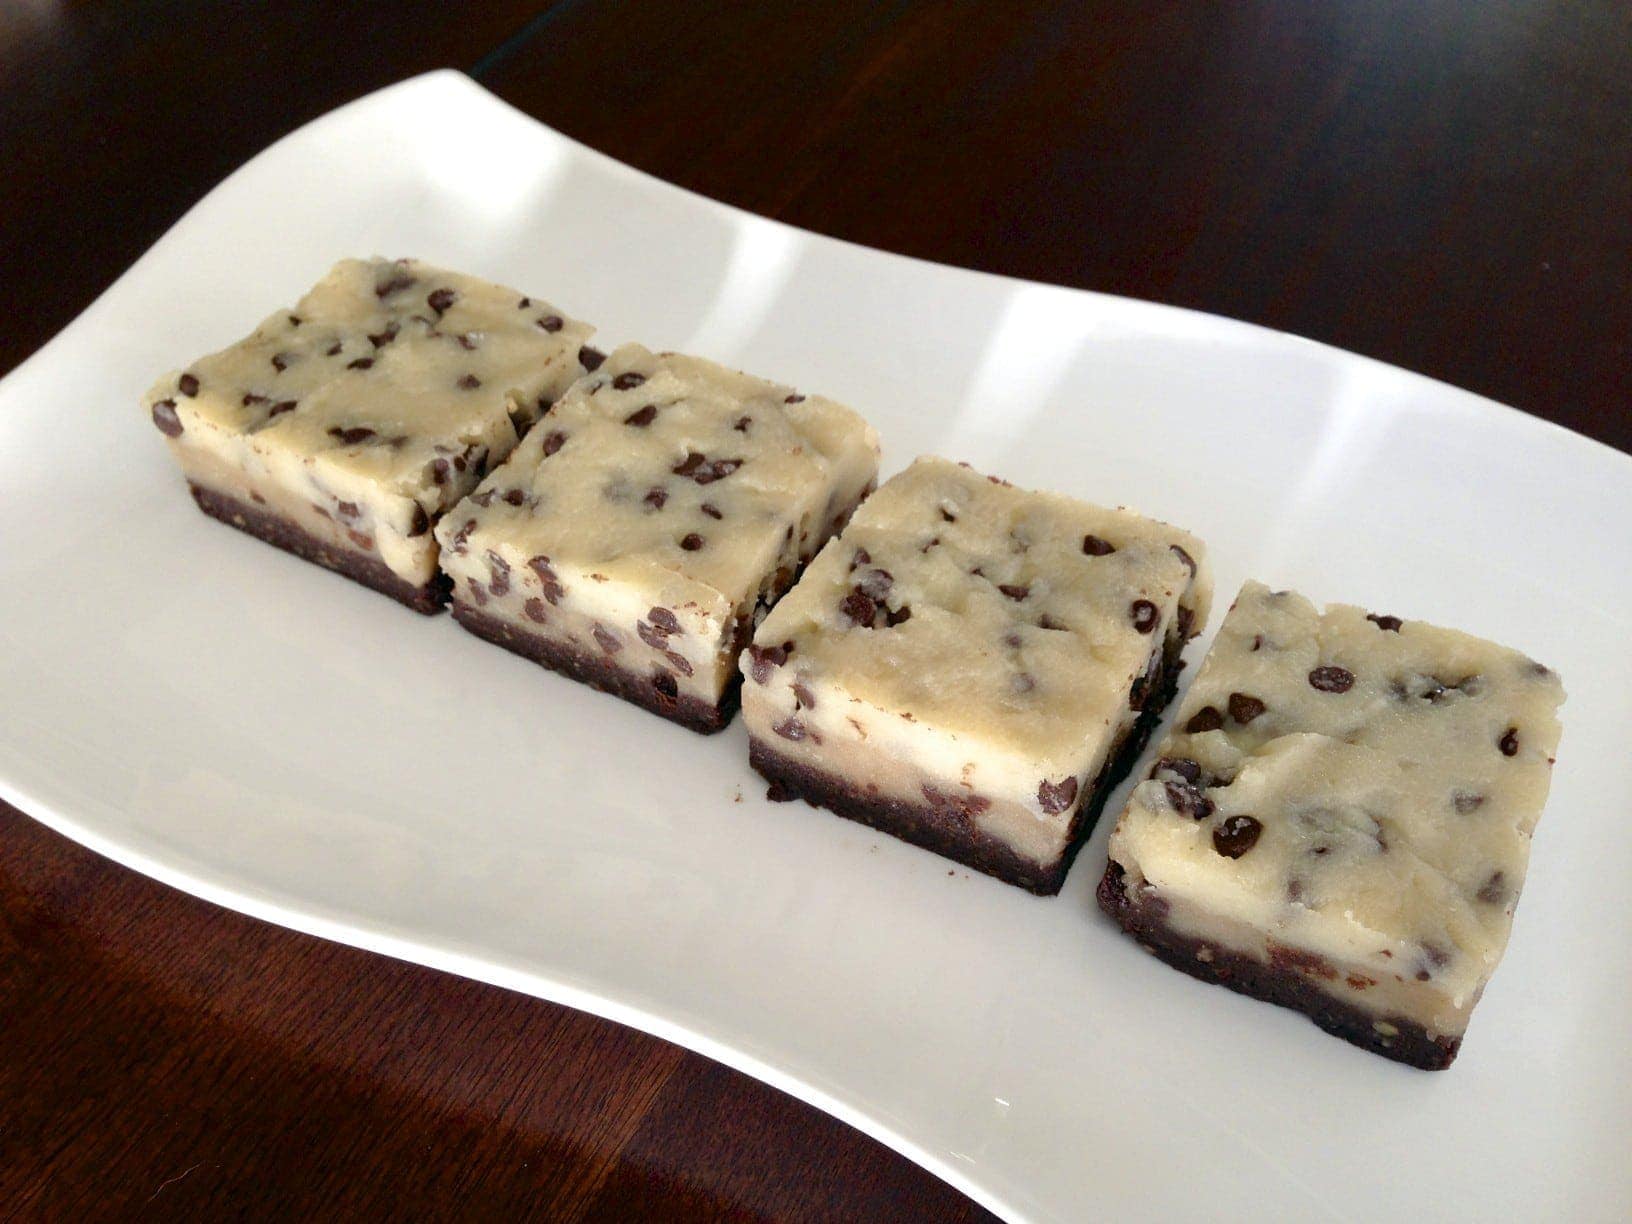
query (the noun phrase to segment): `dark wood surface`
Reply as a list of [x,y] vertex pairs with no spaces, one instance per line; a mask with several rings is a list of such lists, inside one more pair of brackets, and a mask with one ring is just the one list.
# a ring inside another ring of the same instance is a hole
[[[509,101],[584,142],[689,188],[822,232],[927,258],[1217,311],[1324,340],[1467,387],[1632,451],[1632,9],[1619,0],[1165,3],[973,4],[582,2],[370,0],[342,5],[97,2],[0,6],[0,279],[7,305],[0,369],[9,369],[60,329],[213,183],[278,135],[367,90],[435,66],[464,67]],[[296,935],[222,911],[121,870],[0,806],[0,1215],[43,1218],[192,1215],[627,1218],[972,1219],[979,1209],[886,1149],[790,1098],[659,1040],[548,1004]]]

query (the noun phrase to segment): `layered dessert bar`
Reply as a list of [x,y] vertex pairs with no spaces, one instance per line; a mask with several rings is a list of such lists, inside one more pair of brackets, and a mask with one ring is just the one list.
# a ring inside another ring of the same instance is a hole
[[596,373],[578,380],[510,457],[438,526],[443,568],[453,581],[453,614],[471,633],[704,733],[725,726],[735,706],[737,657],[763,613],[792,583],[800,568],[845,521],[875,483],[879,450],[876,432],[856,414],[841,405],[701,360],[629,345],[617,349]]
[[429,613],[440,608],[446,591],[438,572],[433,524],[499,463],[549,404],[602,355],[585,344],[593,329],[534,297],[412,260],[344,260],[291,309],[272,314],[248,337],[161,379],[143,402],[182,468],[198,506],[209,515]]
[[1200,541],[1181,530],[1127,511],[1101,508],[1051,493],[1025,491],[940,458],[922,458],[880,487],[760,627],[742,664],[746,678],[743,701],[753,766],[773,783],[773,793],[807,800],[1040,894],[1058,892],[1077,847],[1172,694],[1182,646],[1206,621],[1211,587]]
[[1473,1008],[1502,955],[1525,874],[1531,838],[1548,791],[1564,693],[1555,673],[1515,651],[1454,631],[1340,605],[1321,612],[1299,595],[1248,582],[1231,608],[1148,778],[1136,788],[1110,839],[1108,868],[1098,891],[1101,907],[1157,957],[1197,977],[1304,1012],[1325,1030],[1387,1057],[1428,1069],[1444,1068],[1455,1057]]

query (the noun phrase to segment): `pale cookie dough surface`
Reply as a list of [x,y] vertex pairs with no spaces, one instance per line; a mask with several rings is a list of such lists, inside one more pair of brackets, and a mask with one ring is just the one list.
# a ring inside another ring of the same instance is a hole
[[1148,887],[1172,906],[1183,933],[1265,957],[1278,945],[1309,953],[1330,969],[1327,989],[1359,1007],[1408,1015],[1441,1034],[1456,1035],[1502,954],[1527,865],[1530,839],[1548,791],[1563,691],[1556,675],[1518,652],[1454,631],[1335,605],[1322,614],[1303,597],[1248,582],[1227,618],[1160,752],[1152,778],[1138,786],[1111,839],[1110,858],[1126,870],[1130,888]]
[[518,437],[581,371],[580,353],[593,363],[599,355],[583,347],[592,330],[544,302],[506,288],[411,260],[344,260],[292,309],[272,314],[247,338],[160,380],[144,401],[191,478],[213,490],[270,508],[310,532],[362,551],[377,551],[393,572],[421,583],[434,575],[435,547],[427,526],[513,448]]
[[1173,652],[1205,622],[1211,593],[1202,544],[1187,532],[1128,511],[1105,509],[1052,493],[1021,490],[941,458],[921,458],[878,490],[757,631],[743,701],[751,730],[785,756],[913,803],[965,803],[979,829],[1039,862],[1058,854],[1076,805],[1119,740],[1138,718],[1147,685],[1166,648]]
[[856,413],[838,404],[693,357],[649,351],[633,343],[617,349],[597,372],[580,379],[500,468],[437,528],[457,599],[515,619],[534,633],[566,637],[585,650],[617,657],[618,666],[676,671],[679,690],[715,701],[725,688],[757,606],[787,588],[799,566],[841,525],[877,476],[878,436]]

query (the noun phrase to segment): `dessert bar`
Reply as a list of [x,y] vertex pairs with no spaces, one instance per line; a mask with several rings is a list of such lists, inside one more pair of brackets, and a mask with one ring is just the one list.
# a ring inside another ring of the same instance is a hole
[[437,527],[444,569],[453,581],[453,615],[468,630],[542,664],[706,733],[726,725],[737,698],[736,659],[759,617],[791,585],[799,569],[844,522],[877,479],[878,436],[857,414],[839,404],[691,357],[625,345],[572,387],[509,458]]
[[1108,790],[1127,769],[1173,690],[1182,644],[1202,628],[1211,590],[1202,545],[1191,534],[1130,512],[1101,508],[1050,493],[1025,491],[943,459],[924,457],[880,487],[760,627],[742,664],[752,764],[782,796],[798,796],[1040,894],[1056,893]]
[[1136,788],[1110,839],[1108,868],[1098,891],[1101,906],[1154,955],[1196,977],[1305,1012],[1321,1027],[1362,1047],[1420,1068],[1444,1068],[1455,1058],[1470,1015],[1505,948],[1560,734],[1556,713],[1564,694],[1557,675],[1522,654],[1461,633],[1341,605],[1321,612],[1301,596],[1248,582],[1228,614],[1148,778]]
[[584,344],[593,330],[540,299],[411,260],[344,260],[294,307],[273,314],[245,339],[160,380],[143,403],[167,440],[202,511],[308,560],[320,563],[423,612],[435,612],[445,598],[431,526],[514,447],[519,437],[572,380],[602,357]]

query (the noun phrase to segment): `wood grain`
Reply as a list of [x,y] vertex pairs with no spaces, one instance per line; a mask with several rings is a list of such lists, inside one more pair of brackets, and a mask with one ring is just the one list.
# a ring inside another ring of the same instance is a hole
[[[926,258],[1216,311],[1331,342],[1459,384],[1632,451],[1632,9],[1619,1],[1501,0],[1455,5],[1403,0],[1321,5],[1292,0],[810,5],[397,0],[318,5],[90,1],[0,7],[0,264],[9,312],[0,336],[0,370],[14,366],[71,319],[215,182],[275,137],[356,95],[434,66],[469,68],[504,97],[578,139],[686,187],[802,226]],[[25,1218],[349,1216],[744,1219],[971,1219],[979,1209],[900,1157],[792,1099],[664,1042],[555,1006],[303,937],[224,912],[119,869],[0,806],[0,1213]]]

